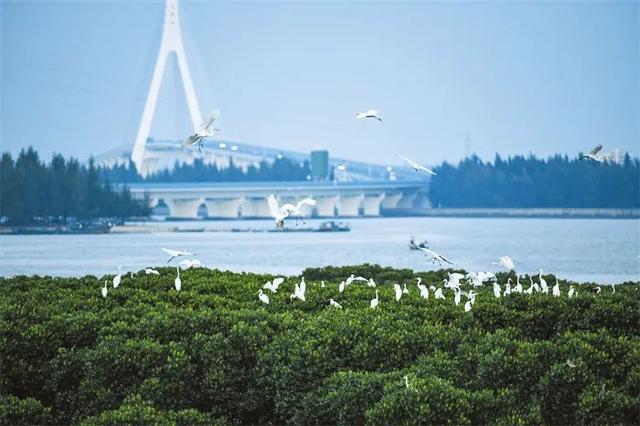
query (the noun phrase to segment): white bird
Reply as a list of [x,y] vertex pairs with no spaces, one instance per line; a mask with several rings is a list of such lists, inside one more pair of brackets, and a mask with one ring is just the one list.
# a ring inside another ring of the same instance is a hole
[[295,216],[297,219],[302,217],[302,209],[306,206],[316,206],[316,201],[310,198],[306,198],[298,202],[295,206],[291,204],[285,204],[280,206],[274,194],[269,194],[267,200],[270,212],[275,221],[277,227],[282,228],[284,225],[284,220],[290,216]]
[[540,286],[542,293],[547,294],[548,294],[548,286],[546,281],[542,276],[543,271],[541,268],[539,271],[539,276]]
[[279,286],[284,282],[284,278],[280,277],[273,279],[273,281],[269,281],[263,285],[264,290],[265,289],[269,289],[272,293],[276,293],[278,289]]
[[464,311],[467,312],[469,312],[471,310],[472,306],[472,304],[470,300],[469,300],[465,303],[464,307]]
[[615,291],[615,286],[616,285],[612,284],[612,294],[615,294],[616,290]]
[[334,299],[330,298],[329,301],[330,305],[340,309],[342,309],[342,305],[337,302]]
[[493,264],[496,264],[501,266],[508,270],[513,270],[515,269],[515,265],[512,259],[508,256],[501,256],[498,262],[493,262]]
[[164,248],[161,249],[166,253],[171,256],[167,263],[171,262],[174,258],[184,256],[192,256],[197,254],[186,250],[181,251]]
[[422,284],[418,284],[418,287],[420,291],[420,296],[425,299],[428,299],[429,297],[429,292],[428,288],[424,285]]
[[376,283],[375,282],[372,278],[367,281],[367,286],[372,287],[376,287]]
[[403,378],[406,389],[409,389],[408,376],[404,375],[406,376],[403,376]]
[[264,293],[262,289],[261,288],[258,292],[258,294],[259,300],[265,304],[269,304],[269,297]]
[[101,291],[103,298],[106,298],[108,293],[108,290],[107,285],[108,281],[105,280],[104,285],[104,286]]
[[508,280],[505,286],[505,289],[503,293],[503,296],[506,296],[511,294],[511,282],[512,282],[511,278],[508,278]]
[[409,294],[409,290],[407,288],[406,283],[403,283],[403,288],[402,293],[405,294]]
[[598,287],[594,287],[596,288],[594,289],[596,294],[599,294],[601,292],[601,288],[600,286],[596,286]]
[[570,286],[568,294],[568,297],[571,298],[575,295],[576,292],[573,286]]
[[146,275],[160,275],[160,272],[154,269],[150,268],[146,268],[144,271]]
[[183,269],[183,270],[187,270],[193,268],[198,268],[203,267],[203,264],[197,259],[192,259],[194,260],[189,259],[185,259],[179,263],[179,267]]
[[175,278],[174,285],[176,290],[179,291],[180,291],[181,287],[181,281],[179,271],[180,273],[180,268],[178,267],[176,267],[177,273],[177,277]]
[[371,308],[375,308],[377,307],[379,303],[378,295],[378,291],[376,288],[375,297],[370,302],[370,306]]
[[552,289],[552,295],[555,297],[559,297],[561,293],[560,290],[559,284],[556,277],[556,282]]
[[323,279],[321,282],[321,288],[325,288],[325,283]]
[[382,122],[382,119],[378,116],[379,112],[378,110],[367,110],[369,111],[361,112],[356,114],[356,119],[371,118],[373,118],[381,122]]
[[566,365],[570,368],[575,368],[576,366],[576,364],[570,359],[569,358],[566,362]]
[[455,293],[454,298],[454,302],[457,307],[460,303],[461,299],[461,291],[457,287],[454,291]]
[[445,280],[445,287],[449,288],[453,288],[461,286],[460,285],[460,281],[465,277],[462,273],[448,273],[448,280]]
[[401,298],[403,293],[402,288],[397,284],[398,283],[394,284],[395,297],[396,301],[400,301]]
[[499,298],[501,295],[501,290],[500,285],[496,282],[494,282],[493,287],[494,296],[497,298]]
[[344,282],[343,280],[339,285],[338,289],[341,294],[344,291],[346,284],[345,280]]
[[600,153],[603,147],[601,143],[595,147],[587,154],[586,155],[582,154],[579,159],[585,159],[598,162],[600,163],[604,161],[603,157]]
[[213,110],[201,124],[199,130],[195,133],[191,135],[182,143],[182,147],[188,147],[197,144],[200,151],[202,151],[203,145],[203,140],[208,137],[212,136],[220,130],[214,127],[215,122],[219,114],[219,110]]
[[412,160],[399,154],[395,153],[396,156],[404,161],[410,165],[416,172],[420,170],[424,171],[431,174],[432,175],[436,175],[436,173],[424,166],[419,164]]
[[420,247],[418,247],[418,249],[424,252],[425,252],[425,254],[431,258],[432,262],[439,264],[437,265],[442,265],[442,262],[450,264],[454,264],[441,255],[434,251],[426,248]]
[[445,297],[443,293],[442,288],[437,288],[434,293],[434,297],[437,299],[445,299]]
[[517,277],[517,282],[516,286],[512,289],[512,291],[518,293],[522,293],[523,291],[523,287],[521,283],[520,282],[520,278],[518,274]]
[[122,276],[121,270],[122,266],[119,266],[118,269],[118,274],[115,276],[114,277],[112,281],[114,289],[115,288],[116,288],[120,285]]
[[290,299],[297,298],[302,301],[306,300],[305,296],[306,288],[306,284],[304,281],[304,277],[303,277],[300,284],[295,284],[294,289],[294,293],[290,295]]

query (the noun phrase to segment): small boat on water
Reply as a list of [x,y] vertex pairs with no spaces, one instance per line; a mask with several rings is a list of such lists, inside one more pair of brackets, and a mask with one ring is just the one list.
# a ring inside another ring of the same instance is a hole
[[416,241],[412,236],[409,243],[410,250],[418,250],[422,248],[426,249],[430,248],[427,240],[419,241],[421,242]]

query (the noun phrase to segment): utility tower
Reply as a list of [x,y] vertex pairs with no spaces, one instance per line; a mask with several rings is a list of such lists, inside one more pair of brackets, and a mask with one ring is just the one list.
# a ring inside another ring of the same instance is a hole
[[144,110],[132,151],[131,159],[142,176],[146,176],[149,171],[145,161],[146,145],[157,103],[160,88],[167,62],[171,53],[176,55],[194,133],[197,131],[202,121],[200,110],[188,65],[181,35],[178,5],[178,0],[165,0],[165,13],[162,38],[160,47],[145,105]]

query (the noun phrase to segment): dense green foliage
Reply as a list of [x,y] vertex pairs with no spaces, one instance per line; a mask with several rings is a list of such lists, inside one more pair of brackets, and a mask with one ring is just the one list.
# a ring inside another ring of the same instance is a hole
[[205,164],[202,159],[195,159],[193,164],[183,164],[176,162],[172,170],[165,170],[148,176],[144,178],[138,174],[135,165],[131,162],[127,165],[119,165],[112,167],[100,167],[100,176],[105,180],[122,183],[143,182],[231,182],[254,181],[303,181],[309,179],[310,171],[308,162],[298,163],[285,157],[275,159],[272,164],[264,160],[257,165],[250,165],[245,172],[231,161],[228,167],[221,169],[214,164]]
[[519,208],[640,208],[640,160],[631,159],[627,153],[621,165],[609,162],[597,163],[585,160],[571,159],[565,156],[555,156],[545,160],[531,156],[527,157],[517,156],[503,160],[498,154],[493,162],[483,162],[476,155],[465,159],[456,166],[445,163],[435,168],[437,175],[432,178],[430,186],[429,195],[432,205],[442,207]]
[[4,153],[0,162],[0,216],[7,216],[12,224],[24,224],[33,222],[37,218],[67,218],[71,217],[84,219],[100,217],[112,217],[147,216],[150,212],[147,203],[133,199],[128,189],[124,188],[119,192],[112,190],[108,182],[104,183],[100,182],[97,169],[91,159],[87,167],[81,165],[73,158],[66,160],[60,155],[54,155],[51,161],[48,165],[41,161],[36,151],[30,147],[20,153],[15,162],[9,153]]
[[[104,278],[55,279],[50,277],[18,277],[0,280],[0,424],[63,423],[94,425],[119,424],[274,424],[638,424],[640,385],[640,296],[637,282],[618,286],[615,294],[606,286],[598,296],[591,291],[594,285],[579,285],[577,297],[567,298],[568,283],[561,282],[562,296],[514,294],[496,300],[490,286],[482,288],[470,313],[453,303],[450,289],[445,292],[447,300],[420,299],[413,277],[421,276],[425,283],[439,285],[447,271],[422,273],[365,265],[349,268],[308,269],[304,273],[307,283],[306,302],[289,299],[296,277],[289,277],[266,306],[258,300],[257,290],[272,276],[193,269],[181,273],[182,291],[173,289],[175,268],[160,268],[162,276],[124,275],[121,284],[104,298],[99,294]],[[340,295],[336,284],[353,272],[377,280],[381,303],[375,310],[368,307],[375,289],[354,282]],[[391,283],[408,281],[410,293],[396,303]],[[338,300],[345,309],[328,306],[329,297]],[[504,284],[507,274],[498,274],[499,281]]]

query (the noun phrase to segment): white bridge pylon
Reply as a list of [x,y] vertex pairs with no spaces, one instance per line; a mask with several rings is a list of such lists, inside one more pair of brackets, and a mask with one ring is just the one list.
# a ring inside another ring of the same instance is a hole
[[148,139],[162,81],[169,56],[172,52],[176,55],[194,133],[198,130],[202,120],[198,102],[187,61],[181,35],[178,5],[178,0],[165,0],[165,12],[162,39],[142,117],[132,152],[131,159],[136,166],[138,171],[142,176],[146,176],[148,172],[145,162],[146,143]]

